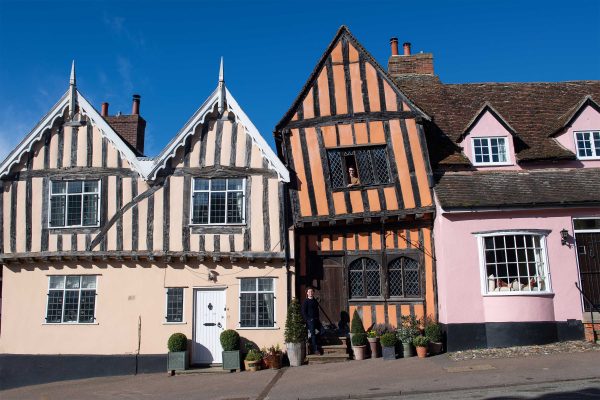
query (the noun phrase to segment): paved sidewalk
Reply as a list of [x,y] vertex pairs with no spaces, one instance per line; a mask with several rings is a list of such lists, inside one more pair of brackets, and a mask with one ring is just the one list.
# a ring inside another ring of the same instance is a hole
[[414,358],[389,361],[377,359],[272,370],[226,374],[199,374],[168,377],[166,373],[69,381],[21,388],[0,392],[2,400],[17,399],[96,399],[115,398],[138,399],[216,399],[229,400],[254,399],[267,400],[369,398],[481,388],[506,388],[506,394],[518,395],[522,385],[543,382],[554,382],[588,379],[600,390],[600,351],[580,353],[565,353],[516,358],[452,361],[445,355],[422,359]]

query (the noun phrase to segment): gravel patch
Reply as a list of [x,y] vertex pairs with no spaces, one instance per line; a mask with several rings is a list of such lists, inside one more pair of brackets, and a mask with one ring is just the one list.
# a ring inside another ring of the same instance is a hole
[[585,341],[567,341],[565,342],[560,342],[543,345],[521,346],[504,348],[484,349],[479,349],[460,351],[448,353],[448,357],[454,361],[458,361],[476,359],[486,359],[511,358],[535,355],[544,355],[560,353],[575,353],[593,351],[600,351],[600,345]]

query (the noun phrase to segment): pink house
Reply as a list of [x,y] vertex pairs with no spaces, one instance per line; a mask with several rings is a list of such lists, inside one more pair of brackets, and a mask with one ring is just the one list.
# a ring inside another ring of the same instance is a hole
[[410,55],[410,50],[403,55],[391,55],[388,68],[402,90],[433,119],[425,125],[435,182],[436,214],[434,230],[439,321],[444,325],[449,351],[478,347],[495,347],[576,339],[593,336],[592,319],[599,320],[600,290],[600,134],[600,81],[584,81],[545,83],[510,83],[444,84],[433,73],[432,56],[426,54]]

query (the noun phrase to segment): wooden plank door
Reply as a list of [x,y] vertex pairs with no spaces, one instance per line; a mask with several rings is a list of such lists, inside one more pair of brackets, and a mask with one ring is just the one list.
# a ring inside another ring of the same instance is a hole
[[225,293],[225,289],[197,289],[195,293],[195,307],[194,336],[192,354],[192,364],[218,364],[222,363],[222,348],[220,342],[220,334],[225,328],[226,314]]
[[[600,232],[594,232],[590,233],[576,233],[576,240],[582,290],[586,297],[598,307],[600,307]],[[584,310],[587,312],[591,311],[591,307],[589,303],[584,300]]]
[[334,324],[336,328],[340,327],[340,321],[343,325],[348,323],[348,311],[344,268],[342,257],[320,257],[316,259],[320,270],[318,274],[318,290],[317,297],[321,306],[321,320],[323,324]]

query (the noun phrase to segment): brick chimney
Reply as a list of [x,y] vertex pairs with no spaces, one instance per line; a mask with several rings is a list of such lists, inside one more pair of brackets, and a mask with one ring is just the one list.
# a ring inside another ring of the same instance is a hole
[[425,53],[411,54],[411,43],[407,42],[403,44],[403,55],[398,55],[398,43],[396,38],[391,38],[391,55],[388,61],[388,73],[393,76],[412,75],[427,75],[432,76],[434,75],[433,62],[433,55],[430,53]]
[[105,119],[118,134],[132,147],[142,156],[144,152],[144,143],[146,122],[139,114],[141,96],[137,94],[133,95],[132,110],[132,115],[122,115],[108,116],[108,103],[106,107],[106,115],[102,115]]

